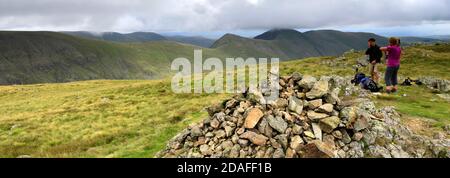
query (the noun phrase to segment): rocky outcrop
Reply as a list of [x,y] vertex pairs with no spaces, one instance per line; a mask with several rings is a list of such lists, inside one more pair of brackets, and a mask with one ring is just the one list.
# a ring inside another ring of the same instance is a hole
[[202,122],[191,126],[178,134],[168,142],[166,148],[158,153],[156,157],[218,158],[222,157],[229,158],[357,158],[366,157],[399,158],[446,157],[450,157],[450,140],[444,138],[434,139],[415,134],[400,123],[400,115],[391,107],[377,109],[372,101],[366,98],[359,98],[347,100],[337,97],[341,90],[345,89],[345,95],[355,90],[345,78],[335,76],[316,78],[297,74],[280,78],[280,96],[277,102],[268,105],[262,104],[252,96],[236,96],[224,102],[223,106],[214,106],[207,109],[211,116]]
[[437,92],[444,93],[450,92],[450,82],[449,80],[441,79],[430,77],[423,77],[419,79],[422,82],[429,88]]

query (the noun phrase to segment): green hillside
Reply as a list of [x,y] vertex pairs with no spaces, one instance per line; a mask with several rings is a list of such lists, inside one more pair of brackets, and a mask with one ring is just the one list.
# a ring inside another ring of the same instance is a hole
[[[22,32],[0,31],[0,85],[19,84],[53,83],[100,79],[160,79],[169,75],[171,61],[179,57],[185,57],[192,60],[194,49],[201,49],[202,47],[171,41],[167,41],[157,34],[144,32],[139,32],[127,34],[111,33],[102,33],[100,37],[87,32]],[[223,59],[230,57],[241,57],[270,58],[275,57],[284,60],[316,56],[339,55],[350,49],[360,49],[365,48],[367,39],[377,35],[364,33],[350,33],[334,31],[314,31],[303,33],[293,30],[271,30],[253,39],[246,38],[230,34],[224,36],[213,44],[211,48],[203,48],[203,58],[216,57]],[[189,41],[202,44],[204,39],[196,38],[181,38],[177,37],[174,41]],[[381,44],[384,38],[379,36]]]
[[[22,155],[30,155],[34,157],[151,157],[165,146],[166,141],[190,124],[204,119],[207,115],[203,108],[212,104],[217,104],[231,96],[222,94],[199,95],[187,94],[175,94],[170,91],[170,79],[149,81],[119,80],[115,81],[105,80],[88,81],[57,84],[46,84],[11,86],[0,86],[0,144],[0,157],[16,157]],[[442,126],[450,123],[449,102],[439,97],[424,86],[414,86],[410,87],[401,87],[399,93],[392,95],[384,95],[374,98],[375,103],[380,106],[394,106],[400,111],[404,122],[415,121],[427,123],[424,132],[431,135],[436,131],[440,131]],[[438,46],[416,46],[406,48],[400,75],[413,77],[428,76],[449,79],[450,60],[450,45],[440,45]],[[316,76],[325,75],[354,75],[351,67],[363,53],[345,53],[344,58],[329,57],[311,58],[280,63],[280,69],[284,75],[295,71]],[[151,48],[156,48],[150,42],[149,46],[129,47],[136,50]],[[168,47],[158,45],[159,51]],[[141,62],[145,62],[143,55]]]
[[219,49],[235,54],[236,53],[244,56],[253,53],[260,53],[272,56],[278,57],[282,60],[310,57],[325,56],[339,55],[351,49],[360,50],[367,48],[367,40],[370,38],[376,38],[380,45],[387,45],[387,39],[372,33],[357,33],[328,30],[309,31],[304,33],[290,29],[274,29],[257,36],[253,39],[227,34],[215,42],[211,47]]
[[[234,54],[237,56],[246,57],[266,57],[264,56],[273,57],[278,57],[281,59],[289,59],[289,56],[285,55],[282,51],[281,47],[268,41],[260,40],[256,40],[250,39],[236,35],[230,34],[226,34],[215,42],[211,47],[211,48],[223,51],[227,53]],[[258,53],[260,55],[254,55]]]
[[316,46],[317,51],[322,55],[339,55],[346,51],[352,49],[359,50],[363,50],[367,48],[367,40],[370,38],[375,38],[380,46],[384,46],[388,44],[387,38],[372,33],[352,32],[343,32],[332,30],[319,30],[315,31],[309,31],[304,33],[307,39]]
[[[152,79],[161,78],[168,75],[170,71],[170,64],[173,59],[180,57],[186,57],[193,60],[193,50],[200,48],[195,46],[166,41],[141,43],[118,43],[80,38],[55,32],[0,32],[0,84],[21,84],[42,83],[65,82],[96,79]],[[210,49],[204,49],[203,52],[205,58],[209,56],[222,57],[226,55],[218,50]]]
[[[316,56],[322,56],[322,54],[317,50],[317,46],[310,41],[315,40],[322,40],[320,39],[308,39],[304,34],[299,32],[295,30],[285,29],[281,29],[277,30],[272,30],[255,37],[255,39],[263,40],[270,43],[274,44],[281,48],[282,54],[286,55],[288,59],[309,57]],[[325,40],[324,43],[328,43]],[[328,55],[327,53],[323,55]]]

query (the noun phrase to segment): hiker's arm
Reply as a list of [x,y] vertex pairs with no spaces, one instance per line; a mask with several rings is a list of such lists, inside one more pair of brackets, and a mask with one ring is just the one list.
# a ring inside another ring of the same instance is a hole
[[388,51],[388,47],[381,47],[380,50],[385,52]]

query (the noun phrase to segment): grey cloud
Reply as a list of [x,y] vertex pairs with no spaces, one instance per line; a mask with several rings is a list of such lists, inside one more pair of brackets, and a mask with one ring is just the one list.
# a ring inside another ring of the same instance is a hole
[[377,1],[357,0],[317,0],[313,1],[299,0],[225,0],[221,1],[213,0],[162,0],[158,1],[134,0],[40,0],[31,1],[25,0],[0,0],[0,30],[79,30],[102,31],[202,31],[233,30],[251,30],[277,28],[318,28],[340,26],[364,25],[391,26],[414,25],[424,23],[432,23],[436,21],[450,21],[450,1],[446,0],[420,1],[416,0],[381,0]]

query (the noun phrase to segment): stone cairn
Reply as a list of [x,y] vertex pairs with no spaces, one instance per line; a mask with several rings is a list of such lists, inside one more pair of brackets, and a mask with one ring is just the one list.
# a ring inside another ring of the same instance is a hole
[[221,104],[206,108],[210,117],[197,124],[192,125],[182,131],[169,141],[165,149],[157,153],[156,157],[203,158],[353,158],[370,157],[395,158],[450,157],[450,140],[444,138],[434,139],[415,134],[400,123],[400,115],[391,107],[377,109],[372,101],[366,98],[355,98],[344,100],[338,96],[345,87],[345,92],[354,86],[344,78],[336,76],[323,76],[319,80],[314,77],[295,73],[290,76],[280,77],[280,98],[272,104],[261,104],[265,93],[258,93],[246,95],[237,95]]

